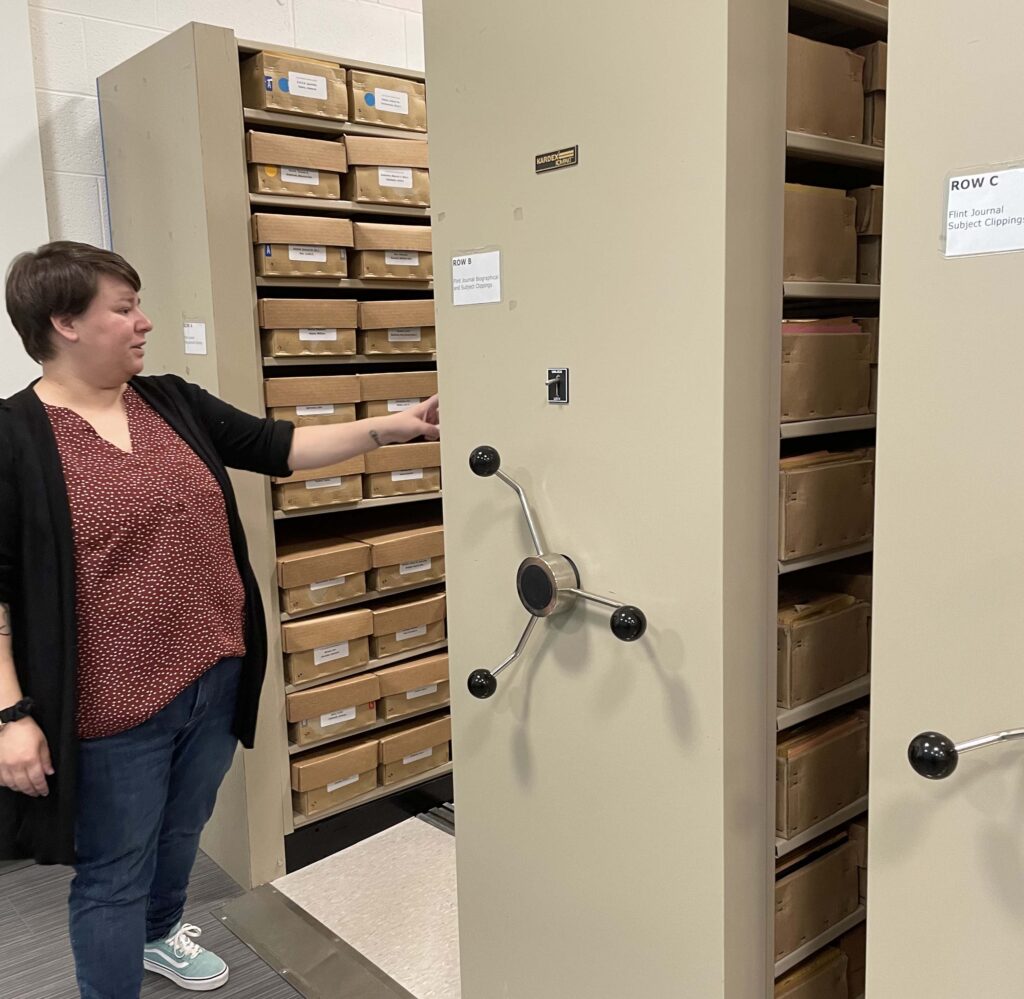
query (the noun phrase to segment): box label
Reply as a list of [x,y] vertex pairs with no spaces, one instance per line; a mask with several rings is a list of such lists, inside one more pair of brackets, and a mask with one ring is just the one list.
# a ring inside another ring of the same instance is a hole
[[948,181],[944,255],[950,257],[1024,250],[1024,166],[994,172],[952,177]]
[[326,789],[328,793],[331,793],[345,787],[357,782],[360,776],[361,775],[357,774],[352,776],[333,782],[327,784]]
[[452,258],[452,275],[453,305],[458,306],[499,303],[501,299],[501,276],[500,251],[488,251],[457,256]]
[[287,87],[288,92],[294,95],[319,100],[327,100],[327,81],[325,76],[312,75],[293,72],[289,72],[288,76]]
[[347,576],[341,576],[309,584],[309,588],[311,592],[315,592],[332,587],[342,585],[346,582]]
[[342,486],[342,481],[341,476],[337,477],[309,480],[306,483],[306,488],[309,490],[336,487]]
[[419,480],[424,479],[424,468],[393,471],[391,477],[393,482]]
[[320,715],[320,727],[323,728],[329,727],[354,720],[356,716],[356,706]]
[[319,170],[314,169],[298,168],[290,167],[281,167],[281,179],[286,182],[300,184],[310,186],[318,186],[320,182]]
[[431,757],[433,754],[433,748],[429,748],[412,754],[403,758],[403,765],[407,765]]
[[413,173],[412,168],[378,167],[378,185],[382,187],[408,189],[413,189]]
[[418,398],[410,398],[406,399],[393,399],[387,401],[387,409],[389,413],[393,413],[406,410],[420,403],[422,400]]
[[399,564],[399,569],[400,575],[404,575],[426,571],[430,570],[432,565],[432,558],[426,558]]
[[408,93],[380,88],[376,88],[374,92],[374,106],[379,110],[405,115],[409,114],[408,99]]
[[288,244],[288,256],[290,261],[311,262],[325,263],[327,259],[327,251],[326,246],[308,245]]
[[419,626],[402,630],[395,633],[395,639],[400,642],[419,637],[425,636],[427,632],[427,625]]
[[296,406],[296,416],[302,416],[334,415],[336,407],[332,404],[319,404],[317,405],[312,405]]
[[314,649],[314,665],[319,666],[340,659],[349,657],[349,641],[344,641],[332,645],[320,647]]
[[183,325],[184,349],[185,355],[207,355],[206,323],[198,322],[186,322]]
[[407,327],[403,328],[388,328],[388,338],[389,342],[420,342],[422,339],[422,327]]
[[437,693],[439,688],[437,684],[431,684],[407,692],[406,695],[407,700],[411,700]]
[[335,328],[299,328],[299,337],[300,341],[337,341],[338,337],[338,330]]
[[385,252],[385,263],[390,266],[419,266],[420,260],[420,255],[418,251],[408,251],[390,250]]

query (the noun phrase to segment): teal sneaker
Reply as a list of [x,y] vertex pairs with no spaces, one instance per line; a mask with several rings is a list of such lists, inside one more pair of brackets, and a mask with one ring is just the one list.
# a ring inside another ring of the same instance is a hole
[[198,991],[210,991],[218,988],[228,981],[229,969],[225,962],[215,954],[202,948],[195,942],[202,932],[200,927],[190,924],[179,924],[166,939],[147,943],[144,950],[144,965],[147,970],[166,977],[185,990]]

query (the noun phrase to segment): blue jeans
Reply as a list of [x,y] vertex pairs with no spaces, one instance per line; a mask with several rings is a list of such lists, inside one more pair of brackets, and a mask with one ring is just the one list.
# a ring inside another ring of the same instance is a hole
[[144,943],[166,937],[182,917],[189,878],[198,849],[200,834],[213,810],[219,787],[232,761],[237,742],[232,732],[241,659],[223,659],[152,718],[126,732],[80,743],[75,838],[77,861],[69,899],[70,935],[81,999],[137,999],[142,986]]

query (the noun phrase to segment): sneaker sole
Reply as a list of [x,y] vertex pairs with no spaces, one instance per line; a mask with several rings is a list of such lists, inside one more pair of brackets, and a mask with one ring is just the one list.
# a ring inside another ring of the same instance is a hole
[[172,969],[152,962],[148,959],[144,959],[144,966],[146,970],[164,976],[184,990],[195,991],[211,991],[221,987],[228,981],[230,969],[226,967],[222,974],[212,978],[199,980],[186,978],[180,975]]

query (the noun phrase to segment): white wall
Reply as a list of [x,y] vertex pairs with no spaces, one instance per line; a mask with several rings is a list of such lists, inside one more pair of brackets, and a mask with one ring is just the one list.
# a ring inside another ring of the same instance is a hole
[[[39,124],[50,237],[72,239],[109,246],[95,78],[182,24],[193,20],[231,27],[240,39],[315,50],[350,59],[418,69],[423,68],[422,0],[28,0]],[[2,0],[17,5],[25,0]]]
[[[7,265],[18,252],[47,241],[47,221],[42,178],[42,169],[29,45],[29,27],[28,10],[23,0],[8,1],[0,7],[0,34],[6,41],[7,80],[4,99],[0,104],[0,173],[5,179],[8,195],[0,199],[0,273],[6,272]],[[0,398],[10,395],[38,373],[38,369],[23,351],[20,340],[10,324],[5,309],[0,308]],[[3,302],[3,290],[0,286],[0,306]]]

